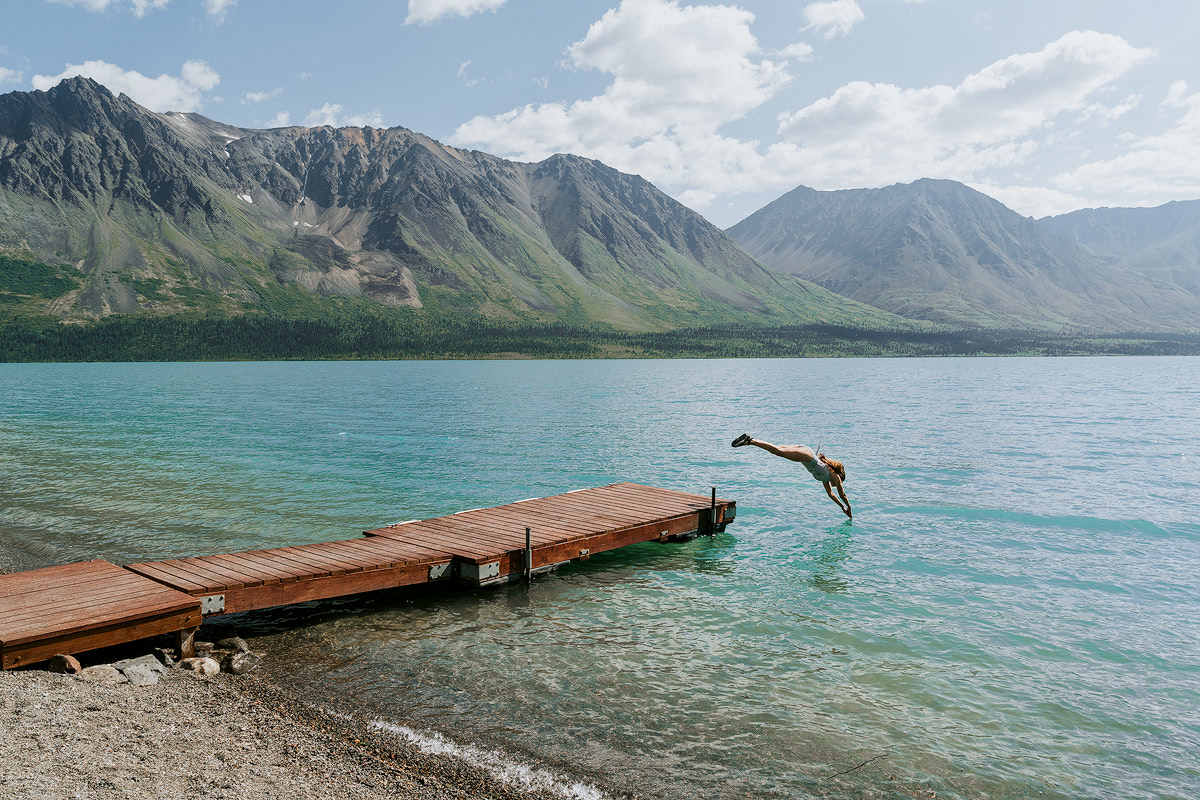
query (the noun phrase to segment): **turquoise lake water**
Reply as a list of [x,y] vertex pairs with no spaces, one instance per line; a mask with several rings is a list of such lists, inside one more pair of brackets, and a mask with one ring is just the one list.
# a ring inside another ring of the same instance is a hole
[[[680,544],[650,543],[593,557],[524,586],[477,591],[397,592],[247,615],[236,623],[268,651],[273,670],[317,705],[372,717],[380,728],[430,748],[446,747],[508,776],[573,797],[1182,798],[1200,797],[1200,361],[1186,358],[1100,358],[0,365],[0,550],[40,564],[102,557],[117,563],[356,537],[365,528],[626,480],[737,500],[739,517],[724,534]],[[845,463],[855,521],[848,522],[801,466],[728,442],[743,431],[777,443],[817,445]]]

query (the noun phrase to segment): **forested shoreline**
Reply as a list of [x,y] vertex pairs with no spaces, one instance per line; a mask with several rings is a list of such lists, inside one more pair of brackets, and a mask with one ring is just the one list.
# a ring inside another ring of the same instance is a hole
[[506,325],[358,307],[323,316],[245,315],[231,317],[211,315],[115,315],[87,324],[61,324],[48,319],[12,321],[0,325],[0,362],[105,361],[312,360],[337,359],[642,358],[871,357],[1125,355],[1200,355],[1200,333],[1119,333],[970,329],[859,329],[827,325],[768,327],[720,325],[642,334],[562,325]]

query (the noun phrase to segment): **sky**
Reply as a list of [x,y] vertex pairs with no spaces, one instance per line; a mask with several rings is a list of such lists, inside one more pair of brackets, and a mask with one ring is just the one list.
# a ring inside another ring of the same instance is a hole
[[59,0],[4,0],[21,6],[0,29],[0,92],[45,90],[71,75],[86,75],[155,111],[191,111],[247,129],[299,125],[406,127],[448,144],[527,162],[568,151],[641,176],[724,228],[799,185],[825,190],[877,187],[929,177],[962,181],[1026,216],[1041,217],[1088,207],[1148,206],[1200,198],[1200,4],[1194,0],[752,0],[719,4],[697,0]]

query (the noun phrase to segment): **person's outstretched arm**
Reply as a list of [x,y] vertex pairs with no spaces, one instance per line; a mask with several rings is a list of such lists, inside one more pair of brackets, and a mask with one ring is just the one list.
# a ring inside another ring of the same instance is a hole
[[850,504],[842,486],[840,480],[836,480],[836,474],[833,474],[841,500],[834,496],[832,491],[831,482],[824,482],[824,486],[828,496],[835,502],[847,517],[852,519],[852,512]]

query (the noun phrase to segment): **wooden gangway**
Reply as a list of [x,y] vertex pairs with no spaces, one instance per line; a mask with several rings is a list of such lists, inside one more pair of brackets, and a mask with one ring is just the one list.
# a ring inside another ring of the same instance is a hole
[[198,624],[206,617],[405,586],[450,581],[477,587],[518,580],[603,551],[647,541],[671,541],[724,530],[735,514],[735,502],[704,496],[624,482],[431,519],[400,523],[363,532],[364,537],[351,540],[145,562],[120,567],[104,561],[92,561],[0,576],[0,667],[6,669],[36,663],[59,653],[70,654],[168,633],[178,633],[180,649],[187,652]]

